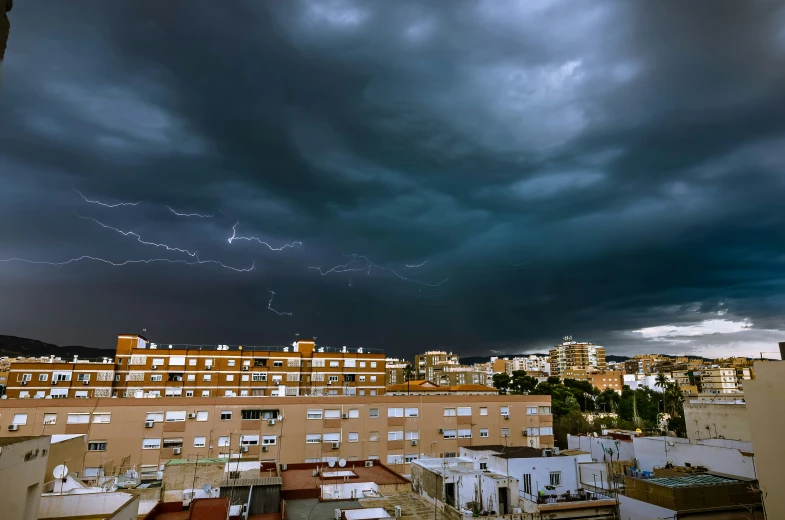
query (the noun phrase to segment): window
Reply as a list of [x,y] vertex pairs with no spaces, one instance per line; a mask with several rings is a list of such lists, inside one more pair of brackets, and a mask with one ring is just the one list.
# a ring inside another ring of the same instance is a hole
[[350,409],[348,414],[350,419],[354,419],[359,418],[359,409]]
[[262,444],[265,445],[275,445],[276,443],[276,436],[274,435],[264,435],[262,439]]
[[261,420],[262,416],[262,409],[256,410],[241,410],[241,420]]
[[419,457],[415,454],[406,454],[404,458],[405,459],[405,463],[410,463],[414,460],[417,460],[418,458]]
[[234,375],[228,374],[230,375],[226,375],[226,382],[232,382],[234,379]]
[[44,382],[48,380],[48,374],[39,374],[39,376],[38,380]]
[[503,406],[501,407],[500,408],[500,414],[503,416],[509,416],[509,407],[507,406]]
[[388,455],[387,458],[387,464],[403,464],[404,462],[403,455]]
[[403,431],[388,431],[388,441],[394,441],[403,440]]
[[453,458],[457,457],[458,454],[455,452],[445,452],[444,454],[444,458]]
[[43,418],[43,424],[46,425],[51,425],[56,424],[57,413],[44,413]]
[[240,445],[244,446],[259,445],[259,435],[240,435]]
[[404,409],[402,408],[388,408],[388,417],[403,417]]
[[539,414],[545,415],[549,415],[553,412],[551,412],[551,407],[549,406],[540,406],[539,409]]
[[366,362],[364,361],[360,361],[359,363],[359,367],[361,368],[365,368],[366,366]]
[[150,377],[150,381],[153,382],[161,382],[163,377],[162,374],[152,374]]
[[227,366],[232,367],[236,366],[235,365],[235,360],[233,359],[229,359],[227,362]]
[[209,374],[204,374],[203,376],[203,380],[204,382],[208,382],[211,381],[211,375]]
[[245,374],[241,375],[241,381],[244,382],[248,382],[250,381],[250,377],[248,374]]
[[210,397],[210,390],[203,390],[201,394],[203,398],[204,397]]
[[181,448],[183,444],[183,438],[165,438],[163,441],[163,448]]
[[267,373],[252,373],[252,381],[255,382],[266,382],[267,380]]
[[370,363],[370,368],[375,368],[377,367],[377,363],[375,361]]
[[561,484],[561,472],[559,471],[554,471],[550,472],[550,485],[553,486],[560,486]]
[[359,382],[365,382],[366,380],[366,376],[364,375],[359,375],[358,378]]
[[79,398],[87,398],[88,396],[88,392],[85,390],[81,391],[77,390],[75,393],[74,397]]
[[358,442],[359,440],[359,433],[357,432],[349,432],[348,435],[347,441],[350,442]]
[[322,419],[322,410],[310,409],[307,412],[307,419]]
[[324,433],[323,436],[323,441],[326,442],[340,442],[340,433],[335,432],[337,433]]
[[222,412],[221,410],[220,420],[224,421],[233,419],[232,418],[232,411],[230,410],[223,410]]
[[228,436],[219,436],[218,441],[218,446],[221,447],[228,447],[230,444],[230,437]]
[[536,427],[529,427],[526,429],[528,437],[529,436],[538,436],[539,434],[539,429]]
[[[27,421],[28,414],[24,413],[19,413],[21,414],[14,414],[13,421],[12,425],[13,424],[18,425],[25,425]],[[69,416],[70,418],[70,413]]]
[[347,368],[356,368],[356,359],[345,359],[344,362],[344,367]]
[[379,460],[379,456],[377,455],[369,455],[368,458],[368,460]]
[[481,428],[480,431],[480,437],[483,438],[488,438],[489,436],[489,432],[488,428]]
[[178,422],[185,421],[186,417],[186,411],[166,411],[166,422]]
[[418,417],[419,415],[419,409],[417,408],[406,408],[405,411],[405,417]]
[[340,367],[339,366],[339,362],[337,361],[330,361],[329,363],[329,367],[334,368]]
[[553,428],[551,427],[540,427],[539,430],[539,434],[542,436],[549,435],[553,435]]
[[332,375],[328,376],[328,381],[331,382],[337,382],[339,378],[338,377],[337,375]]
[[193,382],[195,381],[195,374],[188,374],[186,377],[186,381]]
[[487,407],[481,407],[480,410],[480,416],[486,416],[488,415],[488,411]]
[[155,422],[163,422],[164,420],[164,413],[162,412],[148,412],[145,421],[148,422],[150,421]]
[[212,367],[213,363],[213,359],[205,359],[205,367]]
[[77,381],[82,382],[86,381],[89,382],[90,380],[90,374],[78,374],[77,377]]
[[454,408],[444,408],[444,410],[443,414],[445,417],[452,416],[456,416],[456,409]]
[[205,447],[206,443],[206,437],[202,436],[200,437],[194,437],[194,441],[193,446],[197,448],[204,447]]
[[281,367],[283,366],[283,362],[282,360],[278,360],[273,362],[273,367]]
[[377,391],[372,389],[372,391],[371,389],[369,395],[373,396],[377,395]]
[[531,478],[531,474],[523,474],[523,482],[524,486],[523,493],[531,495],[532,493]]
[[409,441],[414,440],[418,440],[419,438],[419,431],[406,431],[405,435],[405,439]]
[[460,416],[470,416],[472,415],[472,411],[471,407],[461,407],[457,408],[457,415]]
[[92,423],[104,423],[106,424],[111,422],[111,412],[101,412],[97,413],[93,413]]
[[69,372],[54,372],[52,376],[52,380],[55,381],[71,381],[71,373]]
[[339,409],[333,409],[331,410],[325,410],[324,413],[324,418],[327,419],[337,419],[341,418],[341,413]]
[[67,416],[67,424],[85,424],[89,423],[90,417],[90,413],[69,413]]
[[370,382],[376,382],[377,380],[377,376],[373,375],[372,374],[369,378]]
[[189,366],[196,366],[197,364],[197,359],[193,358],[194,359],[189,359]]
[[472,438],[472,433],[471,429],[459,429],[458,432],[458,438]]
[[379,412],[378,408],[370,408],[369,411],[369,417],[372,418],[378,418],[379,416]]
[[316,444],[321,443],[321,434],[306,434],[306,443],[309,444]]
[[206,411],[197,411],[196,414],[196,421],[201,422],[207,421],[208,419],[208,412]]
[[378,431],[370,431],[369,434],[368,441],[371,442],[378,442],[379,438],[379,435]]
[[456,434],[457,434],[456,430],[452,429],[448,430],[449,429],[445,429],[443,434],[443,438],[446,439],[452,439],[456,438]]
[[536,406],[526,407],[526,414],[529,415],[537,415],[538,413],[538,407]]
[[149,439],[145,438],[147,439],[143,439],[142,449],[160,449],[161,445],[161,440],[159,439]]
[[187,397],[193,397],[194,393],[193,390],[186,390],[185,395]]
[[164,358],[153,358],[152,365],[159,366],[163,365],[164,363]]

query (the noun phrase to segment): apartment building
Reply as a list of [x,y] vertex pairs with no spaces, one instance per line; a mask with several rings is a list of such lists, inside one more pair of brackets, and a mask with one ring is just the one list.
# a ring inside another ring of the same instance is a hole
[[416,379],[430,381],[441,386],[451,386],[471,384],[485,385],[488,377],[486,371],[472,366],[461,365],[459,356],[445,351],[429,351],[424,354],[415,356],[414,370]]
[[75,358],[69,363],[52,357],[48,362],[30,361],[11,363],[6,393],[9,398],[124,397],[173,397],[343,395],[373,396],[384,394],[386,380],[385,355],[362,349],[316,347],[315,341],[298,341],[289,346],[277,347],[162,345],[151,343],[140,335],[119,335],[114,357],[95,362],[82,361]]
[[720,367],[702,367],[701,369],[693,371],[693,377],[699,393],[710,394],[734,394],[743,393],[744,381],[751,379],[750,368]]
[[662,363],[669,361],[671,359],[655,354],[645,354],[643,355],[637,355],[632,358],[625,361],[624,364],[624,369],[626,374],[635,374],[648,375],[656,373],[658,366]]
[[412,375],[416,378],[417,373],[414,368],[410,363],[404,360],[396,358],[388,358],[386,361],[386,382],[388,387],[391,385],[399,384],[406,381],[406,375],[407,367],[411,366],[413,371]]
[[82,434],[87,436],[88,448],[83,466],[86,472],[110,471],[117,466],[136,467],[145,478],[153,478],[167,460],[200,456],[204,458],[222,457],[294,463],[337,460],[359,460],[378,459],[406,475],[411,461],[422,457],[454,456],[462,446],[480,443],[491,443],[542,448],[554,446],[550,396],[454,395],[413,395],[409,396],[380,396],[201,398],[112,399],[0,400],[0,437],[52,434]]
[[550,359],[551,376],[561,376],[562,372],[568,368],[591,369],[603,372],[606,368],[606,364],[605,351],[604,347],[589,343],[573,341],[571,336],[566,336],[562,344],[556,346],[549,351]]
[[574,379],[578,381],[585,381],[602,391],[608,388],[621,393],[624,385],[624,374],[620,371],[596,371],[588,369],[576,368],[569,368],[564,370],[561,377],[564,379]]

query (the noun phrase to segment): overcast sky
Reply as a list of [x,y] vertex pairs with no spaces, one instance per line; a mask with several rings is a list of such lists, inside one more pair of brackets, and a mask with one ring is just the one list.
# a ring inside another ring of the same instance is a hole
[[49,2],[25,0],[14,5],[0,99],[0,332],[58,343],[114,348],[116,334],[142,331],[159,343],[284,344],[298,333],[323,345],[376,347],[396,357],[439,347],[466,355],[545,350],[565,337],[605,344],[610,353],[695,353],[709,356],[774,351],[785,336],[785,9],[780,2],[665,1],[647,2],[498,1],[112,1]]

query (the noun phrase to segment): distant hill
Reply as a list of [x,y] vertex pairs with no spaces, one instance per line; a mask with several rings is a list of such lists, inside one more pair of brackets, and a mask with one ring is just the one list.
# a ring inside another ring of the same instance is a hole
[[0,356],[17,357],[17,356],[30,357],[54,356],[64,358],[70,358],[76,355],[84,359],[98,358],[113,354],[112,350],[92,348],[81,346],[60,346],[32,339],[4,335],[0,335]]

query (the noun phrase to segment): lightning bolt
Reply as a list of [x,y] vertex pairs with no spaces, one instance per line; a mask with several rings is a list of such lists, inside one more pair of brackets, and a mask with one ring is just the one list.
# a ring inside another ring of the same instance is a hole
[[97,204],[103,206],[111,208],[123,206],[135,206],[141,203],[141,201],[132,203],[126,202],[119,203],[113,204],[108,204],[95,200],[89,199],[78,190],[72,186],[72,189],[82,197],[82,199],[89,203]]
[[425,261],[419,264],[406,264],[405,267],[410,268],[417,268],[421,267],[427,263],[428,263],[428,260]]
[[105,224],[94,218],[80,215],[77,213],[78,217],[83,219],[92,221],[106,229],[112,230],[125,236],[132,236],[136,238],[138,242],[147,245],[164,248],[169,251],[179,252],[198,259],[198,252],[193,252],[183,249],[169,246],[165,244],[146,241],[142,239],[140,235],[134,232],[121,230]]
[[[403,276],[394,269],[389,267],[383,266],[376,264],[363,255],[352,254],[343,256],[352,256],[351,260],[343,264],[341,264],[324,271],[321,266],[308,268],[318,270],[321,276],[325,276],[331,273],[336,273],[366,271],[369,275],[374,268],[390,272],[399,279],[419,284],[426,287],[438,287],[450,280],[446,278],[435,284],[431,284],[423,281],[410,278]],[[361,260],[365,264],[357,265]]]
[[292,313],[290,312],[277,311],[277,310],[271,307],[271,305],[275,295],[275,292],[271,290],[268,288],[268,292],[271,293],[271,297],[268,303],[268,310],[269,310],[279,315],[283,315],[292,316]]
[[545,253],[530,258],[522,262],[518,263],[514,263],[504,256],[501,257],[512,266],[518,268],[516,267],[521,267],[538,258],[540,258],[548,254],[547,250]]
[[213,215],[206,215],[195,213],[182,213],[178,212],[169,206],[166,206],[169,211],[178,216],[190,217],[207,218],[213,218]]
[[295,241],[277,248],[272,246],[268,243],[256,237],[244,237],[236,235],[236,227],[240,222],[236,222],[232,228],[233,232],[231,237],[229,237],[228,241],[230,244],[235,240],[240,240],[255,241],[266,246],[272,251],[281,251],[287,248],[292,248],[298,245],[302,247],[302,242],[298,241]]
[[160,262],[167,263],[191,265],[206,264],[214,264],[219,265],[224,268],[239,272],[248,272],[255,269],[255,261],[250,268],[238,268],[226,265],[218,261],[212,260],[201,260],[197,259],[193,261],[181,260],[176,260],[161,258],[133,260],[128,260],[121,262],[114,262],[103,258],[84,255],[82,256],[59,262],[43,261],[37,261],[19,258],[0,259],[0,263],[18,262],[39,265],[63,266],[85,260],[91,260],[117,267],[133,264],[148,264]]

